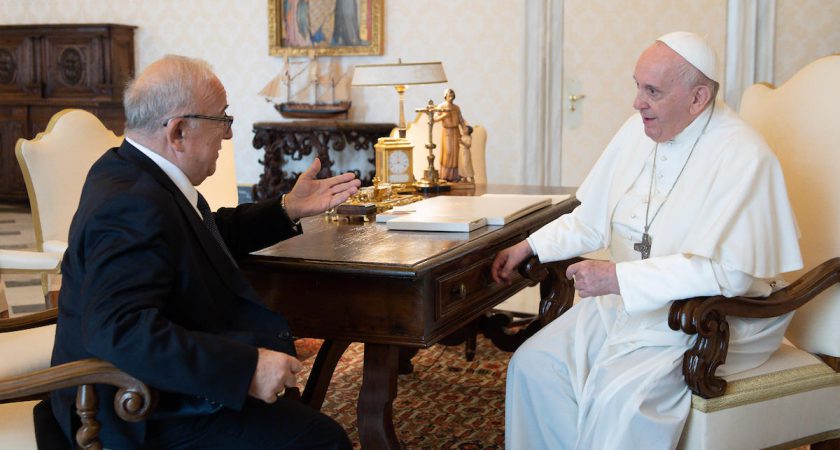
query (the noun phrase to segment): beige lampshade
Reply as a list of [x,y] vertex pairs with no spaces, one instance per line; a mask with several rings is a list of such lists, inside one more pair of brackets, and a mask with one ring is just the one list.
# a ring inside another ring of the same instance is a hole
[[445,83],[447,79],[441,62],[399,63],[392,64],[383,64],[361,65],[355,66],[352,81],[352,86],[388,86]]

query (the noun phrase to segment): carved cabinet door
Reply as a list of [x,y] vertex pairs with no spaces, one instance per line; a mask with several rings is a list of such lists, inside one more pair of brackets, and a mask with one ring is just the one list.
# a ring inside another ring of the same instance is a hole
[[66,33],[58,35],[46,35],[42,42],[42,48],[44,75],[44,98],[85,98],[98,97],[109,98],[111,94],[111,87],[105,83],[108,78],[105,72],[107,66],[103,60],[105,58],[104,37],[101,33],[80,31],[76,33]]
[[15,156],[14,148],[17,140],[24,135],[27,122],[27,107],[15,106],[0,106],[0,151],[0,171],[0,193],[4,193],[8,197],[21,197],[25,198],[26,190],[22,174]]
[[27,100],[39,98],[41,94],[40,85],[37,80],[36,67],[37,63],[35,55],[33,37],[22,33],[10,34],[0,36],[0,96],[6,99]]

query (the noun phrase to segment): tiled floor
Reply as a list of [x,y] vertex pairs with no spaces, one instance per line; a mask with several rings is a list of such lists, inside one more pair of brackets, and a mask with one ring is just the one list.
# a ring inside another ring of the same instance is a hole
[[[35,250],[35,239],[31,216],[27,204],[16,204],[0,203],[0,249]],[[6,274],[2,276],[6,287],[6,294],[11,316],[39,311],[45,309],[45,304],[39,276],[28,274]]]

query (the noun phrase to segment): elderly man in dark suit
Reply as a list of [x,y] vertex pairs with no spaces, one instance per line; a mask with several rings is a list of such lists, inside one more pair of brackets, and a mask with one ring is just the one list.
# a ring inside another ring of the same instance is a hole
[[[207,201],[193,188],[214,173],[221,141],[233,137],[225,89],[206,63],[185,57],[168,56],[152,64],[128,86],[125,96],[126,138],[121,147],[109,150],[94,164],[88,176],[70,230],[69,247],[62,264],[63,275],[53,365],[90,357],[102,358],[159,390],[157,410],[146,423],[129,424],[118,420],[109,402],[102,402],[98,416],[103,426],[100,439],[107,448],[351,448],[344,430],[331,419],[295,401],[278,397],[281,391],[296,384],[296,374],[300,369],[286,319],[266,308],[239,271],[234,258],[301,233],[298,218],[320,213],[346,200],[360,186],[351,173],[316,181],[318,158],[283,198],[210,212]],[[52,410],[68,439],[75,432],[74,393],[68,390],[52,394]],[[101,398],[111,398],[113,389],[97,386]]]

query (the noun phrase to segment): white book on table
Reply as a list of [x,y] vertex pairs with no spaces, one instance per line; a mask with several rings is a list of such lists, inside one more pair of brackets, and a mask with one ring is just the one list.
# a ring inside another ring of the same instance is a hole
[[552,199],[547,196],[505,196],[439,196],[396,208],[392,214],[396,215],[410,212],[414,215],[436,217],[446,217],[450,216],[465,217],[486,217],[488,225],[503,225],[544,207],[551,205]]
[[386,222],[387,226],[389,230],[419,231],[464,232],[470,232],[482,227],[486,226],[486,219],[482,217],[448,216],[439,217],[437,216],[425,216],[414,214],[410,214],[405,216],[394,218]]
[[401,219],[396,226],[408,229],[406,223],[422,221],[424,230],[428,230],[433,222],[450,223],[455,219],[459,223],[468,218],[470,222],[477,218],[484,218],[487,225],[503,225],[511,222],[532,212],[552,204],[553,196],[507,195],[487,195],[483,196],[440,196],[407,205],[396,207],[390,211],[377,215],[377,222],[384,222],[389,223],[394,220]]
[[491,193],[482,194],[482,197],[501,198],[522,198],[523,200],[532,199],[540,199],[547,198],[551,200],[551,204],[557,204],[570,198],[570,194],[544,194],[546,195],[538,194],[534,195],[528,194],[507,194]]

